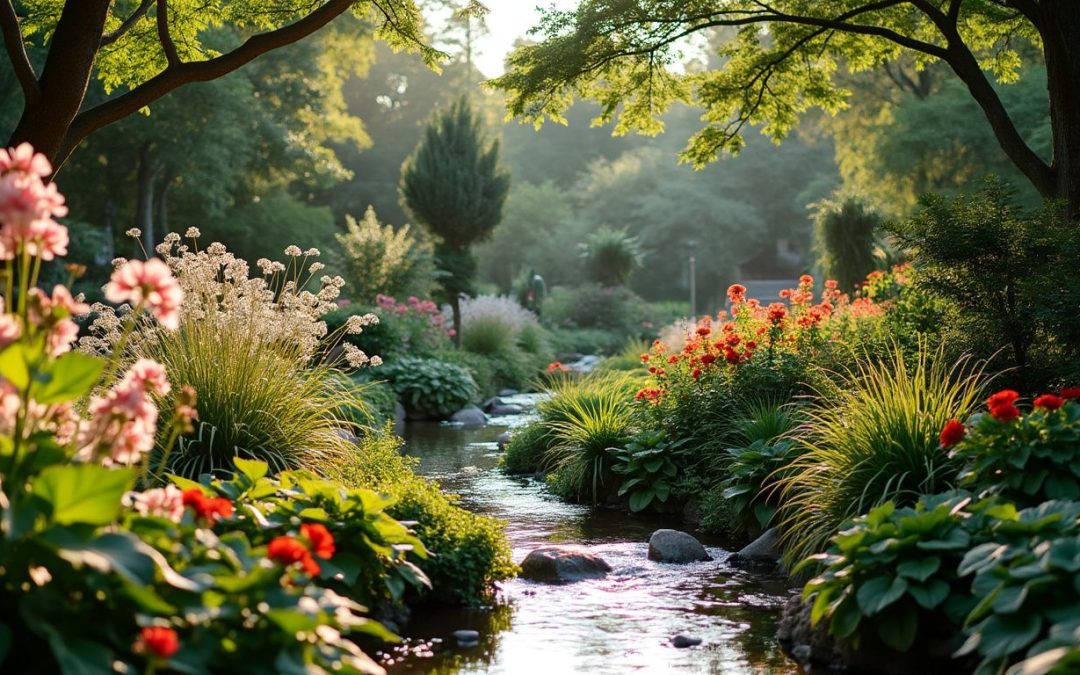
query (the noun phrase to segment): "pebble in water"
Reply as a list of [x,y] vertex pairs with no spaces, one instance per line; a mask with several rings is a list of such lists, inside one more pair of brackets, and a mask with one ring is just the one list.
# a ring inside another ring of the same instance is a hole
[[698,637],[690,636],[679,634],[671,638],[671,644],[675,647],[681,649],[700,645],[702,643],[702,639]]
[[478,645],[480,635],[478,631],[472,630],[462,629],[454,631],[453,635],[457,641],[460,647],[470,647]]

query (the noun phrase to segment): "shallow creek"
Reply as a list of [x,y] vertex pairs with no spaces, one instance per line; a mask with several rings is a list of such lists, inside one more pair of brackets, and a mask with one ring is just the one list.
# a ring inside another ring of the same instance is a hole
[[[527,420],[525,416],[494,418],[488,428],[471,430],[433,424],[410,424],[405,432],[407,453],[420,459],[419,472],[440,481],[444,489],[460,495],[462,507],[503,520],[517,563],[536,546],[555,543],[578,546],[603,557],[615,570],[604,579],[554,586],[516,579],[502,584],[494,605],[481,609],[419,608],[404,631],[406,641],[385,657],[391,673],[609,674],[626,673],[702,673],[787,675],[800,672],[780,651],[774,639],[777,616],[789,585],[785,578],[738,571],[724,564],[729,553],[717,539],[696,533],[715,560],[687,565],[663,565],[646,560],[648,536],[658,527],[687,528],[672,519],[632,516],[608,509],[565,504],[550,495],[539,481],[507,476],[498,469],[497,435]],[[478,630],[482,638],[477,646],[458,648],[452,632],[459,629]],[[669,638],[679,633],[703,638],[703,645],[683,650],[672,647]]]

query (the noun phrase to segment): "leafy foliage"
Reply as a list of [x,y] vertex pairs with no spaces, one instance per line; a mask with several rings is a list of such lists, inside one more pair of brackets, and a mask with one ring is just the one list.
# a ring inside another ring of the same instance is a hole
[[469,372],[461,366],[431,358],[404,356],[383,365],[379,373],[389,381],[401,402],[410,414],[441,419],[449,416],[474,400],[477,394],[477,386]]
[[977,492],[999,495],[1021,506],[1033,506],[1048,500],[1080,498],[1080,404],[1070,401],[1055,409],[1039,407],[1015,420],[1002,421],[989,414],[978,415],[966,435],[951,452],[965,465],[960,475],[960,485]]
[[857,198],[850,196],[841,200],[824,200],[816,204],[815,225],[815,246],[820,267],[825,278],[836,280],[843,291],[852,292],[875,268],[874,248],[878,228],[881,224],[881,219]]
[[429,243],[412,234],[408,225],[395,230],[391,225],[380,225],[373,208],[369,206],[360,222],[350,216],[346,216],[346,232],[335,236],[341,248],[348,289],[359,302],[372,303],[378,295],[428,295],[434,276],[432,247]]
[[806,433],[800,436],[801,454],[790,466],[792,472],[781,481],[782,503],[778,517],[790,559],[799,559],[818,550],[849,519],[891,499],[899,505],[914,503],[920,496],[952,487],[959,469],[958,461],[950,459],[939,447],[939,432],[948,420],[964,418],[973,411],[982,394],[986,380],[980,367],[965,357],[950,365],[942,350],[922,346],[910,367],[904,350],[896,346],[885,360],[857,363],[834,391],[823,395],[819,406],[807,411]]
[[337,476],[348,486],[367,486],[393,498],[395,502],[387,510],[395,518],[413,523],[412,528],[432,555],[416,562],[432,582],[431,597],[436,600],[461,604],[475,604],[490,596],[494,583],[512,577],[516,572],[502,525],[496,519],[471,513],[456,504],[456,498],[441,491],[437,484],[412,473],[416,461],[401,454],[401,440],[389,433],[371,432],[362,437],[355,453],[337,469]]
[[628,235],[626,230],[617,230],[606,226],[586,235],[585,241],[579,245],[581,256],[584,262],[588,276],[594,282],[606,287],[622,286],[628,282],[633,273],[642,264],[642,255],[637,239]]
[[623,476],[618,491],[619,496],[629,495],[629,507],[632,512],[643,511],[655,503],[665,504],[672,492],[679,469],[678,463],[680,451],[689,439],[669,440],[664,430],[641,432],[629,441],[624,448],[617,449],[612,471]]

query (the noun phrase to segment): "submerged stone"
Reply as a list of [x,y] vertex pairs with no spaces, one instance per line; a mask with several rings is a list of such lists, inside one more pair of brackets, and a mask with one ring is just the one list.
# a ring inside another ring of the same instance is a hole
[[674,647],[682,649],[702,644],[702,638],[680,634],[672,637],[671,639],[671,643]]
[[470,406],[453,414],[450,418],[450,423],[460,424],[467,428],[476,428],[486,426],[487,422],[487,417],[484,412],[475,406]]

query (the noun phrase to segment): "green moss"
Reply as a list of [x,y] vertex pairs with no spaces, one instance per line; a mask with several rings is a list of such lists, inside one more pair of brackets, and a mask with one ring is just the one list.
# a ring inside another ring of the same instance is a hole
[[356,453],[338,469],[337,478],[347,485],[368,487],[392,496],[398,501],[386,511],[398,520],[415,522],[414,530],[419,538],[435,554],[419,565],[431,579],[433,586],[430,598],[435,601],[459,604],[474,604],[488,597],[495,582],[512,577],[516,571],[502,525],[495,519],[471,513],[456,505],[456,497],[443,493],[435,483],[413,473],[414,460],[399,453],[403,441],[387,431],[371,433],[360,440]]

